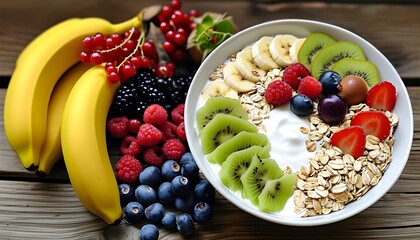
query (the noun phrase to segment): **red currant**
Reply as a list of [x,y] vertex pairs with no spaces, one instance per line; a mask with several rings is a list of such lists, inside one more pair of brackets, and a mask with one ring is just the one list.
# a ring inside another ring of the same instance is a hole
[[142,61],[140,57],[138,56],[132,56],[129,61],[136,69],[137,67],[137,69],[142,67]]
[[98,33],[94,35],[93,40],[94,47],[99,48],[97,49],[101,49],[105,44],[105,37],[102,33]]
[[159,16],[160,22],[168,22],[170,19],[173,12],[173,9],[171,7],[167,6],[163,6],[161,12]]
[[154,59],[158,61],[159,59],[159,57],[156,46],[155,46],[154,42],[150,41],[145,41],[142,46],[142,49],[144,53],[144,55],[150,58]]
[[126,64],[125,62],[120,70],[123,75],[127,77],[131,77],[135,75],[136,71],[134,67],[130,62],[126,62]]
[[159,27],[162,33],[165,34],[169,31],[171,30],[175,30],[174,29],[168,22],[161,22]]
[[174,37],[174,40],[175,44],[179,45],[177,46],[182,46],[186,43],[186,39],[185,35],[178,33],[176,33]]
[[162,47],[166,53],[170,54],[171,53],[175,50],[175,47],[173,43],[169,41],[164,41],[162,45]]
[[174,26],[182,26],[186,21],[184,13],[179,10],[175,10],[171,17],[171,21],[176,25]]
[[191,9],[189,13],[190,16],[193,17],[199,17],[201,15],[200,12],[196,9]]
[[82,51],[80,54],[80,60],[81,62],[86,64],[90,63],[90,53],[86,51]]
[[94,46],[94,45],[92,37],[86,36],[88,37],[85,37],[82,41],[83,48],[84,47],[88,49],[92,49]]
[[181,0],[172,0],[170,4],[170,7],[173,9],[177,10],[181,9],[182,5],[182,4]]
[[165,39],[169,41],[174,42],[174,40],[175,32],[171,30],[172,31],[168,31],[165,35]]
[[170,55],[171,59],[176,63],[181,63],[185,58],[185,54],[183,50],[179,48],[177,49],[171,54]]
[[113,84],[118,84],[116,83],[120,82],[120,75],[119,77],[118,73],[114,72],[112,72],[108,74],[107,77],[109,82]]
[[114,46],[120,45],[123,41],[123,39],[120,34],[116,33],[115,33],[111,35],[111,40],[112,38],[115,45]]
[[101,53],[99,52],[93,52],[90,56],[90,62],[96,65],[98,65],[102,63],[103,61],[103,57]]

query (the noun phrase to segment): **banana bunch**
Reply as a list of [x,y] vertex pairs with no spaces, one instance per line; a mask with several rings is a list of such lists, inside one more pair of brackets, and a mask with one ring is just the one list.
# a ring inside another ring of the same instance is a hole
[[56,162],[56,154],[49,154],[53,160],[46,156],[41,155],[52,150],[47,148],[56,148],[58,144],[46,145],[47,138],[51,136],[49,132],[52,122],[47,119],[49,105],[55,105],[50,100],[54,87],[64,73],[79,61],[79,55],[83,48],[81,43],[83,38],[100,32],[106,35],[114,33],[122,33],[133,27],[138,29],[142,24],[142,15],[140,14],[125,22],[115,25],[101,18],[86,18],[82,19],[76,18],[66,20],[52,27],[41,34],[26,47],[19,56],[6,93],[4,112],[4,125],[6,136],[10,145],[17,155],[25,168],[29,170],[36,170],[40,164],[41,159],[48,162],[41,163],[46,168],[40,170],[48,172],[50,168],[48,161]]
[[299,50],[305,39],[303,38],[298,38],[289,34],[280,34],[273,37],[269,36],[264,36],[251,45],[246,47],[237,53],[234,61],[228,61],[223,67],[223,81],[218,80],[210,81],[204,88],[201,94],[201,101],[205,102],[208,98],[221,95],[233,98],[238,98],[238,93],[248,92],[254,87],[255,83],[260,81],[261,77],[265,76],[268,71],[278,68],[283,68],[292,63],[297,62],[297,57]]

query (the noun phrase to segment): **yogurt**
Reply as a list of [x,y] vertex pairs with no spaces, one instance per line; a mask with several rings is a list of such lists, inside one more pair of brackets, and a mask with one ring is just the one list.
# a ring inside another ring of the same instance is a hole
[[263,124],[266,126],[266,134],[270,140],[271,146],[270,157],[274,159],[283,170],[287,165],[291,168],[293,172],[300,170],[301,166],[305,165],[309,163],[309,158],[314,154],[307,151],[305,143],[308,136],[300,131],[301,126],[309,129],[309,121],[307,117],[300,117],[291,112],[288,104],[277,107],[270,111],[269,118],[264,120]]

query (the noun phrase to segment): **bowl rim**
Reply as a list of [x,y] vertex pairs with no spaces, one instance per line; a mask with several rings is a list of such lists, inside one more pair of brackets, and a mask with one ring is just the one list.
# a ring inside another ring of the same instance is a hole
[[[227,51],[234,52],[229,46],[238,41],[238,39],[250,35],[257,29],[264,28],[269,28],[278,25],[310,26],[317,28],[328,29],[327,33],[334,32],[339,32],[349,38],[355,38],[359,42],[363,43],[363,49],[369,48],[376,55],[387,63],[393,69],[389,70],[397,77],[396,81],[401,83],[402,87],[398,89],[400,95],[405,96],[405,104],[407,104],[408,116],[408,125],[403,127],[405,131],[409,130],[407,138],[409,150],[404,152],[402,159],[398,159],[399,164],[393,172],[392,176],[388,177],[389,181],[385,186],[382,180],[378,184],[380,188],[378,193],[365,200],[363,205],[357,204],[360,200],[349,203],[355,205],[354,210],[347,212],[342,210],[326,215],[322,215],[305,218],[298,217],[293,220],[285,218],[280,218],[273,214],[257,211],[238,200],[237,196],[232,194],[231,191],[224,186],[219,184],[220,180],[216,174],[205,172],[206,167],[205,159],[196,161],[203,174],[222,196],[230,202],[242,210],[259,218],[275,223],[292,226],[315,226],[328,224],[344,220],[357,214],[368,208],[384,196],[399,178],[408,160],[411,151],[414,129],[414,123],[411,102],[407,90],[398,73],[386,57],[375,47],[357,34],[338,26],[323,22],[303,19],[280,19],[261,23],[244,29],[235,34],[220,45],[207,56],[198,69],[190,86],[185,103],[185,125],[188,142],[197,140],[194,136],[196,132],[194,125],[195,114],[196,108],[190,110],[187,103],[196,104],[196,99],[192,99],[192,94],[196,82],[201,80],[197,78],[204,72],[209,71],[209,67],[213,71],[220,63],[213,60],[217,55],[226,50]],[[258,34],[254,34],[253,40],[246,41],[249,45],[264,35]],[[197,159],[199,155],[196,148],[191,147],[190,149],[193,156]],[[394,162],[393,160],[388,167]],[[371,188],[370,191],[375,188]]]

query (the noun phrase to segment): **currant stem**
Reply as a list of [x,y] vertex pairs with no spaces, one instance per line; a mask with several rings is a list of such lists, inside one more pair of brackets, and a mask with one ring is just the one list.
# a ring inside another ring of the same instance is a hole
[[[142,46],[144,42],[145,38],[145,36],[144,31],[142,31],[140,36],[137,42],[137,44],[134,50],[126,57],[124,59],[116,68],[119,70],[122,65],[126,62],[134,55],[137,50],[137,49],[141,49],[140,50],[142,56],[144,55],[142,50],[140,46]],[[130,35],[127,39],[130,39],[133,31],[132,32],[131,30]]]

